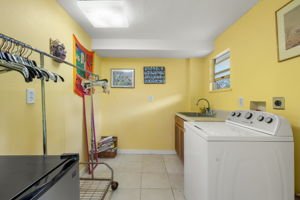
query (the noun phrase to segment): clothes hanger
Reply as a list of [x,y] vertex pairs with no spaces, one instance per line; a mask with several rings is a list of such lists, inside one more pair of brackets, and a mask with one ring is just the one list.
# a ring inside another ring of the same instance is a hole
[[[49,76],[50,76],[47,71],[43,69],[38,67],[35,61],[30,59],[29,58],[32,53],[32,50],[28,48],[27,47],[25,52],[24,50],[23,56],[29,64],[29,66],[36,70],[39,74],[37,78],[40,78],[38,79],[49,81]],[[29,55],[26,55],[27,54]]]
[[15,52],[14,50],[16,46],[18,45],[14,43],[13,42],[13,47],[8,50],[9,53],[12,57],[14,61],[15,62],[21,64],[23,64],[22,60],[18,57],[20,56],[15,55],[16,50]]
[[2,60],[6,60],[5,56],[3,55],[2,54],[2,50],[1,50],[4,45],[6,41],[2,38],[1,39],[0,52],[0,59]]
[[[42,74],[45,78],[46,81],[49,81],[50,78],[52,80],[55,81],[57,80],[56,76],[52,73],[46,70],[47,69],[38,68],[37,63],[33,60],[30,60],[31,62],[34,67],[39,69],[40,70]],[[30,59],[28,59],[31,54],[32,54],[32,50],[30,49],[31,50],[29,54],[28,56],[27,54],[27,58],[28,60]]]
[[1,60],[6,61],[5,64],[9,61],[8,57],[6,56],[4,51],[6,48],[8,43],[7,40],[6,41],[3,37],[0,49],[0,56]]
[[[25,81],[28,82],[32,81],[32,79],[36,77],[40,77],[40,74],[34,69],[30,66],[26,64],[22,58],[16,55],[14,55],[14,50],[17,45],[15,42],[13,42],[9,41],[10,44],[5,48],[6,54],[10,62],[14,64],[14,65],[18,65],[16,69],[16,70],[20,70],[20,68],[23,74],[24,68],[28,70],[24,70],[30,72],[29,73],[29,76],[25,78]],[[22,67],[23,69],[21,69]]]
[[1,51],[4,52],[7,45],[8,45],[8,41],[6,39],[1,47]]
[[61,76],[55,73],[52,73],[56,76],[56,80],[53,82],[64,82],[64,78]]
[[[50,76],[48,72],[44,69],[40,68],[38,68],[37,63],[33,60],[29,59],[29,57],[32,53],[32,49],[26,48],[27,49],[24,54],[26,54],[23,56],[27,58],[26,59],[29,61],[30,65],[31,66],[39,70],[41,73],[43,77],[42,79],[41,77],[42,80],[49,81]],[[28,52],[30,53],[27,53]],[[26,55],[27,54],[29,55]]]
[[40,69],[44,77],[44,80],[48,82],[50,77],[49,78],[49,74],[47,73],[48,72],[43,69]]
[[48,82],[50,78],[49,74],[43,69],[41,69],[41,71],[44,77],[44,80]]
[[33,51],[31,48],[28,48],[23,45],[17,41],[16,41],[9,39],[5,39],[1,38],[0,47],[0,62],[2,62],[1,60],[5,61],[5,65],[2,65],[5,67],[13,70],[18,72],[22,74],[26,82],[30,82],[35,78],[40,78],[38,79],[49,81],[49,79],[53,80],[55,82],[64,82],[64,78],[58,74],[54,73],[42,68],[39,68],[34,60],[29,59]]
[[23,56],[25,57],[22,56],[21,58],[23,61],[24,65],[35,72],[35,76],[36,78],[41,79],[43,80],[44,78],[44,76],[41,70],[33,64],[29,58],[29,57],[32,53],[32,50],[30,50],[30,53],[26,56],[28,57]]
[[0,51],[3,46],[5,42],[6,41],[2,38],[1,37],[1,42]]
[[29,52],[29,49],[22,46],[22,48],[20,52],[20,56],[27,58],[26,57],[27,52]]
[[61,76],[57,74],[57,75],[61,82],[64,82],[64,78]]
[[[31,78],[37,78],[42,79],[44,77],[40,70],[37,68],[36,68],[30,64],[29,59],[25,58],[21,56],[17,55],[17,53],[23,49],[21,47],[20,50],[17,47],[17,51],[11,53],[14,53],[17,60],[19,64],[24,65],[24,67],[25,67],[29,70]],[[17,42],[17,46],[19,46],[18,44]],[[19,54],[21,54],[20,52]],[[31,56],[31,53],[30,54]]]
[[10,55],[9,55],[7,51],[9,46],[11,45],[11,42],[7,40],[6,40],[5,44],[2,50],[1,48],[1,52],[2,51],[4,56],[6,59],[6,61],[11,62],[13,62],[13,60]]
[[29,82],[33,79],[30,76],[29,70],[26,67],[22,66],[21,66],[18,64],[5,61],[5,65],[1,65],[4,67],[18,72],[21,73],[24,78],[26,82]]
[[17,45],[16,43],[12,43],[12,45],[9,50],[9,53],[12,54],[14,53],[12,52],[14,52]]
[[51,71],[44,70],[49,74],[49,78],[55,82],[57,81],[57,78],[54,73],[50,72]]
[[2,66],[9,69],[16,71],[22,74],[26,82],[30,82],[35,77],[44,77],[41,75],[43,74],[38,72],[34,69],[28,65],[28,63],[19,56],[18,57],[18,52],[21,51],[20,45],[16,42],[12,42],[11,40],[2,39],[1,41],[0,50],[0,58],[3,65]]

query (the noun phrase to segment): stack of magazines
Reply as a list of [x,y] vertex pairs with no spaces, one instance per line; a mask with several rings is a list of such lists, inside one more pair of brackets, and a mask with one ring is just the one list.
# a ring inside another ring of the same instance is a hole
[[115,145],[115,138],[112,136],[107,136],[109,137],[102,138],[98,143],[98,153],[105,152],[113,152],[118,148]]

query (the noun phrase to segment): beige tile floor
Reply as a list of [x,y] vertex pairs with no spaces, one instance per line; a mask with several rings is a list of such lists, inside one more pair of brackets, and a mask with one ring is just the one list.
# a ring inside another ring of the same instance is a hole
[[[105,162],[113,168],[115,173],[115,179],[119,184],[117,191],[110,191],[106,196],[105,200],[185,200],[183,193],[183,166],[182,164],[176,155],[126,155],[122,154],[113,159],[101,159],[101,162]],[[108,169],[103,166],[98,166],[95,171],[95,176],[102,177],[110,174]],[[295,200],[300,200],[300,198],[296,198]]]
[[[118,181],[119,185],[118,189],[113,192],[110,191],[105,200],[185,200],[183,194],[183,166],[182,164],[176,155],[127,155],[122,154],[113,159],[101,159],[101,162],[105,162],[114,168],[115,176],[115,180]],[[107,175],[109,172],[103,165],[95,170],[95,175]]]

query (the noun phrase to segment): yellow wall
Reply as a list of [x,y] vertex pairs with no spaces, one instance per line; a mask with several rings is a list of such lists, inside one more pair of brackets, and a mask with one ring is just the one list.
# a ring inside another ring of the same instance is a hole
[[[300,120],[300,105],[299,107],[300,91],[299,77],[300,71],[300,57],[282,62],[277,62],[277,45],[276,32],[275,11],[288,2],[288,0],[261,0],[257,5],[237,22],[217,38],[215,42],[215,51],[205,58],[204,66],[203,83],[204,91],[203,96],[208,98],[211,102],[214,109],[232,110],[237,109],[249,109],[250,101],[267,101],[267,111],[281,115],[287,118],[292,124],[295,138],[296,184],[296,189],[299,194],[300,190]],[[213,93],[209,93],[209,74],[210,62],[212,58],[229,47],[231,52],[232,91]],[[272,109],[272,97],[282,96],[286,98],[286,110],[276,110]],[[245,106],[241,108],[238,105],[238,97],[245,97]]]
[[[275,11],[289,0],[261,0],[257,5],[237,22],[217,38],[215,42],[215,51],[204,59],[122,59],[102,58],[95,56],[96,72],[101,74],[101,77],[110,79],[110,68],[135,68],[135,89],[124,89],[112,88],[110,95],[102,94],[99,88],[94,97],[97,135],[115,135],[119,137],[120,149],[135,149],[174,150],[174,113],[178,111],[196,110],[195,102],[200,97],[208,97],[214,109],[232,110],[241,109],[238,104],[238,97],[245,97],[245,105],[242,109],[249,109],[250,100],[267,101],[267,111],[281,115],[289,119],[293,126],[295,141],[296,179],[296,191],[300,192],[300,129],[300,108],[298,104],[300,97],[300,86],[297,81],[300,71],[298,58],[278,63],[277,58]],[[1,94],[0,105],[0,154],[42,154],[42,138],[40,92],[40,81],[36,80],[32,83],[25,83],[21,75],[15,72],[0,74],[0,90]],[[72,34],[74,33],[86,48],[91,48],[91,39],[75,21],[53,0],[2,0],[0,18],[1,32],[30,44],[35,47],[45,51],[49,50],[49,38],[58,39],[64,43],[68,52],[67,61],[72,62]],[[82,131],[82,100],[72,92],[72,69],[65,65],[56,63],[46,58],[46,65],[49,70],[60,74],[66,79],[66,83],[46,83],[46,95],[49,154],[59,154],[65,152],[84,152],[84,143]],[[213,57],[228,48],[231,50],[232,91],[209,93],[209,74],[210,62]],[[143,85],[143,67],[147,66],[166,66],[166,84],[160,85]],[[272,109],[271,102],[273,96],[284,96],[286,100],[286,109],[282,111]],[[35,88],[36,94],[36,104],[28,106],[25,102],[25,88]],[[154,96],[154,102],[148,102],[148,96]],[[37,54],[30,57],[38,60]]]
[[199,98],[202,97],[203,91],[204,93],[204,88],[202,84],[202,80],[201,75],[204,74],[204,69],[202,66],[204,65],[204,61],[203,59],[195,58],[190,58],[192,59],[187,59],[188,65],[188,100],[189,106],[188,111],[194,111],[199,112],[199,109],[201,105],[200,106],[196,106],[196,103]]
[[[100,120],[101,118],[100,131],[101,135],[115,135],[119,137],[119,144],[121,149],[134,149],[157,150],[174,150],[174,116],[175,112],[188,110],[189,105],[188,100],[188,87],[189,83],[187,79],[189,75],[190,62],[197,62],[186,59],[123,59],[103,58],[102,61],[100,74],[104,77],[110,78],[110,70],[113,68],[128,68],[135,69],[135,89],[112,88],[110,95],[101,94],[101,107]],[[143,84],[143,66],[166,66],[166,84]],[[155,101],[151,102],[148,101],[148,96],[153,96]]]
[[[1,32],[31,45],[36,48],[49,52],[49,38],[58,39],[65,44],[67,52],[67,61],[72,62],[72,34],[74,33],[83,45],[90,49],[91,45],[91,39],[77,23],[53,0],[28,0],[24,1],[16,0],[2,0],[1,3],[0,22]],[[15,72],[10,72],[0,75],[0,90],[1,94],[0,103],[0,154],[42,154],[42,140],[40,82],[38,79],[31,83],[25,83],[22,76]],[[49,59],[45,59],[46,68],[61,75],[66,79],[65,83],[60,83],[46,82],[46,89],[47,122],[48,130],[48,148],[49,154],[59,154],[65,152],[82,152],[82,100],[72,92],[72,68],[63,64],[58,64]],[[35,88],[36,94],[36,103],[32,105],[27,105],[25,101],[25,92],[26,88]],[[30,57],[38,61],[38,56],[35,54]]]
[[[104,95],[99,88],[94,95],[96,129],[98,137],[108,134],[120,136],[120,147],[124,149],[139,149],[174,150],[174,113],[178,111],[185,111],[194,109],[195,95],[191,95],[191,91],[195,94],[200,87],[198,76],[200,59],[117,59],[101,58],[95,54],[95,67],[96,73],[100,73],[102,78],[110,78],[110,68],[134,68],[136,72],[136,85],[134,89],[111,89],[111,95]],[[42,154],[42,138],[40,84],[39,80],[29,83],[24,82],[22,76],[15,72],[1,74],[0,85],[1,96],[0,103],[0,154]],[[1,6],[6,8],[0,12],[0,17],[8,20],[1,20],[0,25],[3,33],[30,44],[34,47],[49,52],[49,38],[58,39],[65,44],[67,52],[67,61],[72,62],[72,34],[76,35],[82,44],[88,48],[91,46],[91,39],[84,31],[55,1],[49,0],[42,1],[36,0],[23,1],[13,0],[6,0],[1,2]],[[46,83],[46,94],[48,141],[48,154],[59,154],[65,152],[80,152],[83,157],[85,140],[82,131],[82,100],[72,92],[72,68],[63,64],[56,63],[50,59],[46,59],[46,68],[61,75],[66,79],[66,83],[56,83],[50,82]],[[143,85],[143,69],[144,65],[161,65],[166,67],[166,84],[160,85]],[[25,101],[25,88],[35,88],[36,96],[36,103],[28,106]],[[154,95],[154,102],[150,103],[147,98]],[[31,58],[39,61],[39,56],[33,54]]]

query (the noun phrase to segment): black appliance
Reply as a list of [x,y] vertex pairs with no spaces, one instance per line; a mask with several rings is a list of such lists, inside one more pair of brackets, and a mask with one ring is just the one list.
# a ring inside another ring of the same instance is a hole
[[79,200],[80,196],[79,167],[79,154],[64,154],[59,156],[49,155],[51,156],[0,156],[0,199],[3,200]]

